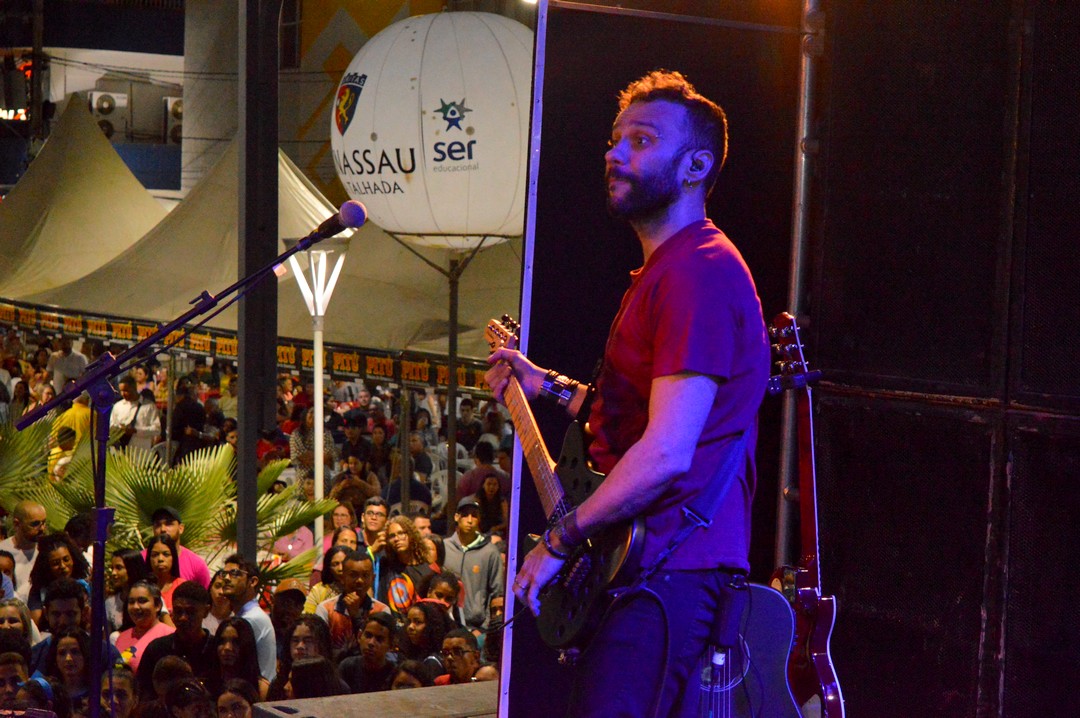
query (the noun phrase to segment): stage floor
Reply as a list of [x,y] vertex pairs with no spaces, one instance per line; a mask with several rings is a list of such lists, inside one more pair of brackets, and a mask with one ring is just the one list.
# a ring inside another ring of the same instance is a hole
[[255,715],[259,718],[345,718],[356,715],[408,716],[412,718],[493,718],[497,715],[498,683],[493,681],[468,684],[423,688],[290,701],[272,701],[256,704]]

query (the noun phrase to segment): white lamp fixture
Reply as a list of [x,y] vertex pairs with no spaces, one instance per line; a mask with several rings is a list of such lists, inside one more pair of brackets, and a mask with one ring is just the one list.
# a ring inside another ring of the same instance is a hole
[[[309,276],[305,275],[296,254],[289,257],[290,266],[312,318],[314,342],[314,365],[315,455],[313,467],[315,482],[315,500],[324,498],[325,456],[325,433],[323,393],[324,387],[324,357],[323,344],[324,318],[332,294],[340,274],[348,248],[348,238],[329,238],[321,241],[314,247],[306,251]],[[316,521],[314,535],[314,546],[321,552],[323,537],[322,521]],[[299,240],[285,240],[286,247],[292,248]]]

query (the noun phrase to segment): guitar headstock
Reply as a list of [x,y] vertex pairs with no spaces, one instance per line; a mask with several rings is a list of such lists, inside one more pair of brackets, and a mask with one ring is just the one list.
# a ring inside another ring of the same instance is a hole
[[784,312],[775,316],[768,329],[779,374],[770,377],[767,390],[770,395],[775,395],[787,389],[806,387],[821,377],[821,372],[816,370],[811,371],[804,354],[804,348],[799,335],[799,328],[795,317],[789,313]]
[[509,314],[503,314],[500,320],[493,319],[489,321],[485,331],[485,339],[489,345],[489,350],[493,352],[501,348],[516,348],[518,343],[520,326]]

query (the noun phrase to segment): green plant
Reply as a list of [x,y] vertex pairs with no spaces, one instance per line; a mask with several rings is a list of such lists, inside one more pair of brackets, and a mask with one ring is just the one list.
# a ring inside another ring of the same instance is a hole
[[11,422],[0,423],[0,504],[9,514],[17,502],[26,497],[26,492],[45,479],[47,467],[48,440],[51,432],[54,415],[49,415],[19,432]]
[[[156,454],[137,448],[109,449],[106,465],[106,504],[116,510],[108,544],[108,552],[121,547],[144,547],[152,534],[151,514],[162,506],[171,506],[179,512],[184,522],[183,546],[202,554],[212,566],[236,549],[236,483],[233,477],[236,456],[231,446],[223,445],[194,451],[173,468],[163,464]],[[79,444],[62,481],[48,482],[43,468],[31,461],[21,469],[19,487],[14,499],[33,498],[45,506],[51,529],[60,529],[72,515],[93,510],[93,468],[88,441]],[[336,501],[299,502],[293,492],[270,495],[266,491],[289,463],[283,460],[269,463],[258,476],[256,517],[258,550],[269,554],[275,541],[313,522],[332,509]],[[288,577],[306,578],[318,552],[314,548],[284,563],[264,569],[263,583],[272,583]],[[41,453],[28,438],[21,449]],[[0,450],[0,468],[3,461],[4,450]]]

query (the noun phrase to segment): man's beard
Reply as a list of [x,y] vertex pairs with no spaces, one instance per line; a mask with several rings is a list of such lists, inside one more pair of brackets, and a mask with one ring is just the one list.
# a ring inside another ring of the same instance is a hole
[[677,200],[680,190],[679,184],[675,177],[674,162],[672,165],[649,176],[634,177],[616,170],[609,170],[605,174],[605,180],[616,179],[626,182],[629,186],[626,194],[620,199],[616,199],[609,189],[607,199],[607,209],[613,217],[631,222],[650,219],[660,214]]

